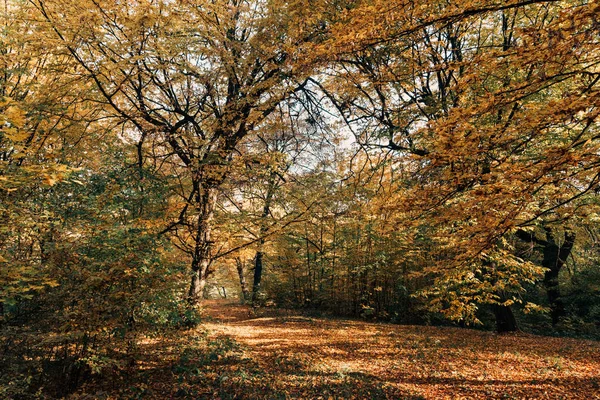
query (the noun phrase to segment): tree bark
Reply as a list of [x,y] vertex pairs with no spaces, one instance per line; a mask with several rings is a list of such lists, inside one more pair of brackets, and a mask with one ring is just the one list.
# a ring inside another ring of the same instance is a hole
[[188,300],[191,306],[199,305],[201,302],[206,284],[207,279],[207,274],[209,263],[209,259],[201,259],[199,260],[194,260],[192,264],[192,277],[190,287],[188,294]]
[[249,291],[245,275],[246,270],[243,261],[238,256],[236,259],[236,265],[242,292],[242,305],[250,300],[250,291]]
[[212,261],[212,221],[214,217],[214,208],[216,200],[216,189],[212,187],[203,187],[197,182],[197,194],[195,199],[198,215],[196,231],[194,238],[194,247],[192,263],[192,274],[190,288],[188,294],[188,302],[193,306],[200,304],[203,294]]

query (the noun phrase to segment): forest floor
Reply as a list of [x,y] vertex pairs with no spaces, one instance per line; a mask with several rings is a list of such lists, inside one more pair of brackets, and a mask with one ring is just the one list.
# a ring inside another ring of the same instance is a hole
[[389,399],[458,399],[462,398],[523,399],[600,399],[600,342],[519,334],[504,335],[468,329],[445,327],[412,326],[372,323],[353,320],[311,318],[283,311],[269,311],[254,317],[247,307],[222,301],[208,301],[205,305],[206,321],[199,327],[172,338],[159,337],[147,339],[140,344],[141,353],[154,355],[137,361],[135,374],[129,377],[126,389],[115,381],[117,391],[97,391],[93,398],[122,398],[255,399]]

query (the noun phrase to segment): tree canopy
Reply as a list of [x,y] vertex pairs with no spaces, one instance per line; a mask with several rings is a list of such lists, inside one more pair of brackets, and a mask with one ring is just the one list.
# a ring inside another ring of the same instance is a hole
[[62,397],[83,378],[85,367],[95,371],[118,363],[116,353],[132,356],[147,333],[196,325],[203,298],[232,295],[258,309],[268,304],[405,323],[495,326],[498,331],[528,330],[598,335],[600,310],[597,227],[600,184],[600,2],[569,0],[452,1],[356,0],[138,0],[4,0],[0,48],[0,327],[31,326],[56,335],[56,344],[36,347],[26,358],[40,361],[49,348],[63,348],[69,384],[48,389]]

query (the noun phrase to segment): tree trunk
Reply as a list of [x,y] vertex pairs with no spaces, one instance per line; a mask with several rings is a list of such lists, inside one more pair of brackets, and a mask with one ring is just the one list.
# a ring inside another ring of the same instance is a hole
[[236,265],[242,292],[242,305],[250,300],[250,291],[249,291],[245,275],[245,271],[244,262],[238,256],[236,259]]
[[197,194],[195,199],[198,216],[196,232],[193,238],[195,243],[191,269],[192,269],[192,275],[190,287],[188,294],[188,302],[193,306],[200,304],[203,294],[212,261],[212,246],[213,242],[211,237],[212,231],[212,222],[214,215],[214,209],[216,198],[216,190],[212,187],[203,187],[198,184]]
[[496,329],[498,333],[514,332],[519,330],[518,329],[517,323],[511,308],[507,306],[497,304],[493,304],[493,309],[496,319]]
[[270,213],[270,208],[273,197],[277,188],[276,184],[277,174],[273,171],[270,175],[262,214],[261,215],[261,222],[259,246],[255,256],[254,263],[255,263],[254,267],[253,286],[252,301],[255,302],[258,300],[258,296],[262,279],[263,267],[263,249],[265,242],[264,236],[267,234],[267,227],[266,220]]
[[[492,304],[492,310],[495,316],[496,322],[496,329],[497,333],[515,332],[519,330],[515,317],[509,305],[496,304]],[[488,261],[484,261],[480,274],[482,279],[489,274],[487,267],[497,268],[495,265]],[[501,303],[507,300],[506,293],[501,292],[497,292],[498,299]],[[490,282],[492,285],[496,285],[496,279],[493,278]]]
[[570,254],[574,244],[575,238],[575,233],[569,230],[565,230],[565,241],[560,245],[556,244],[551,228],[546,228],[546,239],[543,249],[543,258],[542,265],[547,269],[544,278],[544,285],[547,291],[547,295],[551,310],[552,325],[556,325],[561,317],[565,316],[565,308],[561,298],[559,282],[559,274],[567,259]]
[[[260,249],[256,252],[255,259],[254,273],[253,282],[253,292],[252,301],[255,302],[258,300],[258,294],[260,290],[260,286],[262,278],[263,264],[263,253]],[[264,240],[260,240],[260,246],[264,245]]]
[[559,322],[559,319],[565,315],[565,308],[561,296],[559,282],[559,276],[560,268],[553,268],[547,270],[544,276],[544,285],[546,289],[551,311],[552,324],[555,325]]
[[517,236],[522,240],[532,242],[542,247],[543,256],[542,265],[546,270],[543,281],[551,311],[552,325],[556,325],[565,314],[565,308],[561,298],[559,282],[559,276],[560,272],[572,250],[577,235],[569,229],[565,229],[564,242],[559,245],[555,239],[551,227],[545,227],[546,236],[545,240],[536,237],[533,233],[520,230],[516,232]]
[[210,260],[206,258],[202,259],[196,260],[192,263],[192,277],[190,287],[188,294],[188,300],[191,306],[199,305],[201,302],[206,284]]

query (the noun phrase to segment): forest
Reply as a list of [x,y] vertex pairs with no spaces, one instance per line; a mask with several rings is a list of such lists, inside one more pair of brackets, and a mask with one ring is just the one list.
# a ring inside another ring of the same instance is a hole
[[201,399],[277,399],[600,398],[600,0],[3,0],[0,40],[0,398],[13,399]]

